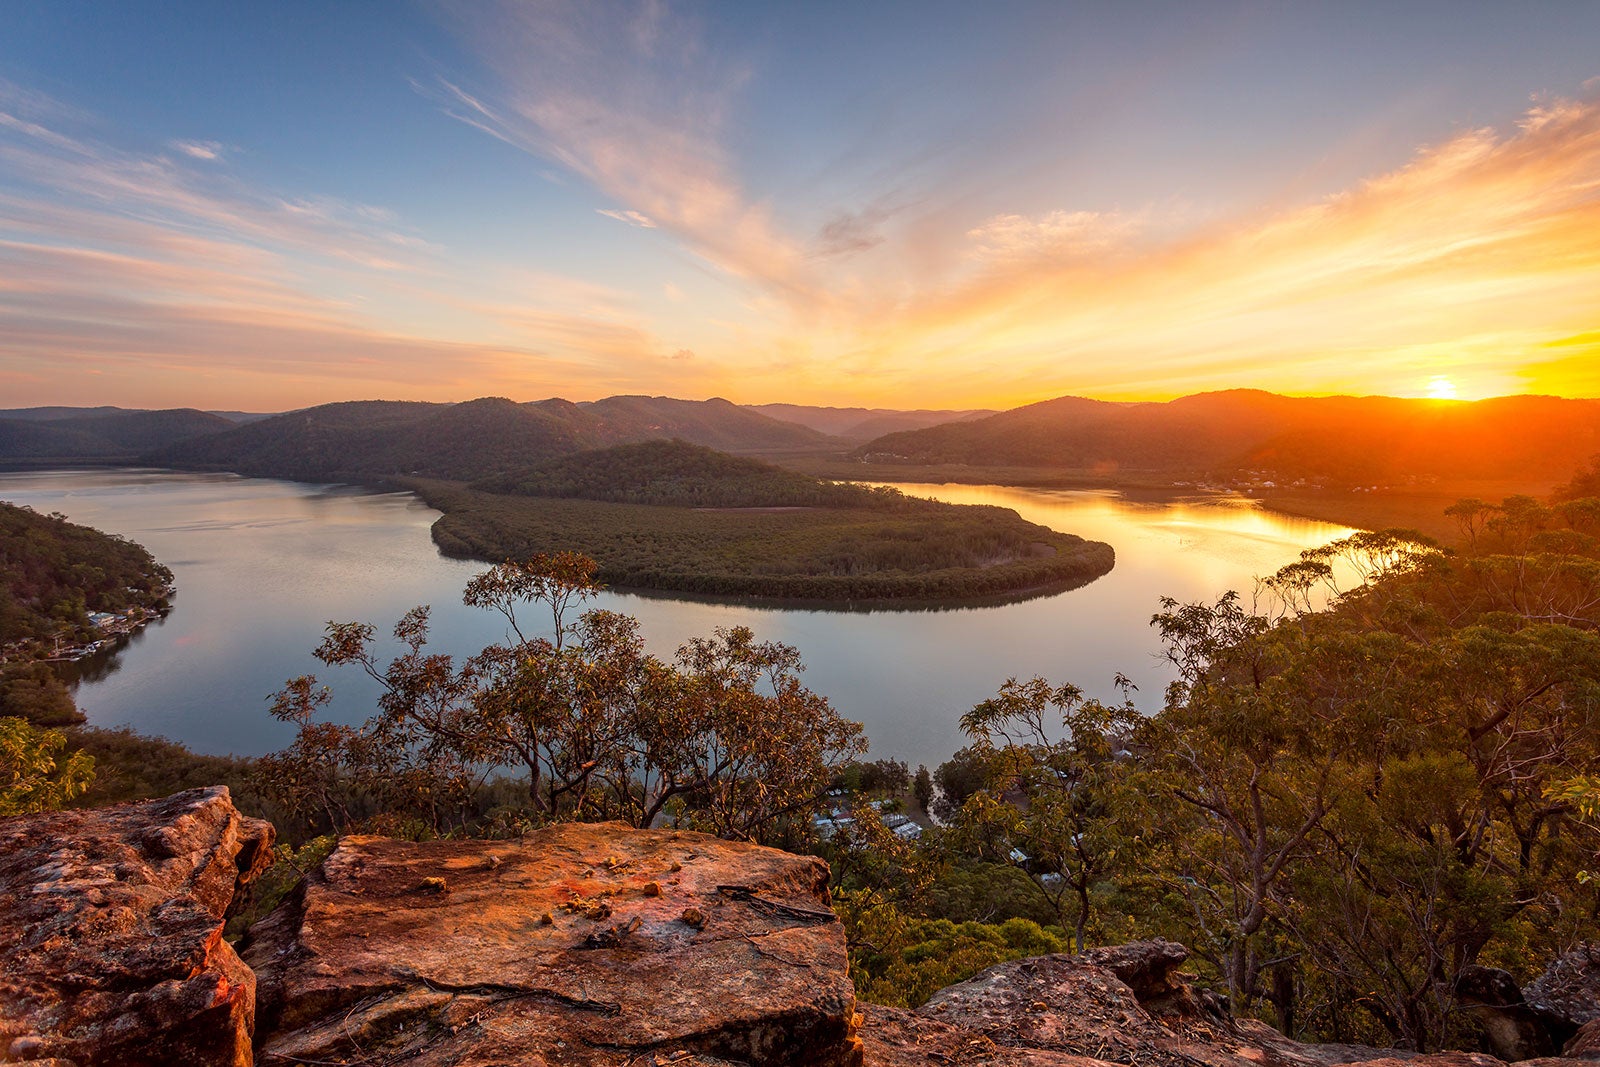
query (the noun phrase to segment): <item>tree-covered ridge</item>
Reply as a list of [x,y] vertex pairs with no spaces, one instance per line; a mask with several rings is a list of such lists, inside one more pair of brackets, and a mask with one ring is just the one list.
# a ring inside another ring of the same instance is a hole
[[1554,483],[1567,477],[1600,447],[1600,400],[1519,395],[1466,403],[1387,397],[1290,397],[1243,389],[1193,395],[1166,402],[1116,403],[1064,396],[978,419],[889,434],[858,447],[857,458],[924,464],[960,463],[975,466],[1027,466],[1165,477],[1230,476],[1252,470],[1284,482],[1302,479],[1330,485],[1402,484],[1428,479],[1523,479]]
[[893,490],[825,481],[753,459],[732,455],[680,440],[644,442],[579,453],[473,483],[473,488],[499,493],[679,507],[722,508],[803,507],[870,508],[881,510],[913,510],[930,502],[913,500]]
[[752,451],[807,449],[826,446],[829,439],[809,428],[769,418],[719,399],[693,402],[661,397],[620,396],[576,404],[558,398],[524,404],[493,396],[455,404],[385,401],[335,403],[282,414],[153,451],[146,457],[150,462],[179,468],[221,469],[249,475],[312,481],[370,481],[410,475],[465,480],[484,478],[580,451],[645,440],[676,437],[719,448]]
[[152,411],[128,411],[112,409],[61,409],[59,414],[51,409],[0,411],[0,460],[65,460],[127,462],[149,450],[227,430],[235,424],[223,417],[191,409]]
[[1111,547],[1027,522],[1010,509],[946,504],[885,495],[885,509],[829,506],[785,510],[693,508],[487,493],[450,482],[410,482],[429,504],[446,513],[434,524],[433,538],[446,555],[490,561],[512,559],[559,550],[578,551],[598,561],[601,582],[628,588],[825,601],[897,601],[901,603],[1006,595],[1081,585],[1110,571],[1115,559]]
[[0,502],[0,650],[60,639],[70,642],[93,638],[95,630],[89,617],[91,613],[120,613],[132,608],[157,609],[170,593],[172,574],[141,546],[129,540],[70,522],[63,515],[42,515],[29,508]]

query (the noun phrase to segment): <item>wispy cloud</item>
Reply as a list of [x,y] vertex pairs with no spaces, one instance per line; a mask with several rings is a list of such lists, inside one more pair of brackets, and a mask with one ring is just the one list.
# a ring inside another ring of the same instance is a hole
[[1422,149],[1405,164],[1329,198],[1287,211],[1243,217],[1153,240],[1141,221],[1144,216],[1065,210],[990,218],[968,231],[971,269],[874,316],[877,326],[863,332],[853,355],[865,372],[903,383],[930,361],[951,359],[962,387],[985,380],[1019,398],[1069,390],[1128,396],[1181,392],[1227,384],[1259,384],[1300,391],[1408,391],[1440,373],[1452,374],[1473,394],[1517,391],[1533,381],[1553,382],[1547,342],[1600,324],[1600,99],[1539,101],[1511,133],[1476,128]]
[[452,81],[440,81],[450,115],[561,166],[683,241],[686,247],[729,275],[801,297],[820,297],[820,280],[812,274],[805,244],[785,232],[768,206],[745,193],[723,142],[729,115],[749,72],[707,48],[695,23],[661,4],[626,5],[553,0],[534,4],[484,3],[451,8],[455,24],[494,76],[488,88],[468,90]]
[[616,209],[597,209],[597,213],[603,216],[618,220],[639,228],[654,229],[657,224],[649,217],[637,211]]
[[225,149],[219,142],[211,141],[186,141],[178,140],[169,142],[169,146],[175,150],[195,159],[207,161],[216,161],[221,159]]
[[69,127],[80,119],[45,98],[4,86],[6,101],[25,100],[34,116],[56,115],[65,129],[0,110],[0,390],[15,398],[31,388],[41,401],[59,398],[60,382],[94,383],[98,398],[162,406],[182,402],[228,406],[246,394],[257,407],[290,406],[355,396],[471,396],[497,392],[534,397],[607,386],[643,390],[676,353],[629,310],[627,293],[580,280],[526,271],[465,270],[388,209],[314,194],[288,195],[260,188],[214,166],[221,147],[180,141],[143,153],[104,144]]
[[[645,218],[723,275],[745,285],[743,323],[730,327],[722,351],[739,354],[746,390],[791,394],[794,382],[817,382],[818,397],[845,376],[871,400],[890,403],[914,389],[926,403],[1001,403],[1074,390],[1129,397],[1248,383],[1295,391],[1407,391],[1444,372],[1458,377],[1465,394],[1511,391],[1573,371],[1543,347],[1551,338],[1600,326],[1592,293],[1600,291],[1600,103],[1595,98],[1538,100],[1513,130],[1468,129],[1419,150],[1415,157],[1325,200],[1193,220],[1164,203],[969,214],[971,196],[926,189],[913,217],[891,221],[893,210],[839,205],[808,226],[795,221],[817,215],[742,183],[737,120],[747,83],[760,73],[709,47],[694,20],[665,5],[551,3],[451,7],[452,21],[485,65],[470,91],[451,81],[439,93],[457,117],[556,165],[628,208],[599,212],[640,226]],[[860,189],[858,203],[890,204],[895,188]]]

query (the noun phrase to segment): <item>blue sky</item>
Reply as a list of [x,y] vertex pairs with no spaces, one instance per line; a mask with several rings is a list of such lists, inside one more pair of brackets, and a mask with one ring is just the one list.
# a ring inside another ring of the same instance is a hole
[[1382,4],[159,4],[6,4],[0,46],[0,384],[9,405],[62,402],[273,409],[352,398],[597,397],[622,392],[892,406],[1005,406],[1062,394],[1154,399],[1213,387],[1476,396],[1525,391],[1596,395],[1600,378],[1600,4]]

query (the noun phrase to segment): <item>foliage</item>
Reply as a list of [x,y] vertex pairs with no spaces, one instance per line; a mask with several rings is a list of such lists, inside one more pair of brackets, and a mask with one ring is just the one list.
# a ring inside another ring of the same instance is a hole
[[56,810],[84,792],[94,775],[94,759],[80,750],[67,750],[67,736],[59,731],[38,728],[20,718],[4,717],[0,719],[0,816]]
[[[666,821],[735,838],[771,839],[819,805],[837,769],[863,749],[860,725],[841,719],[826,701],[801,685],[799,653],[782,644],[758,642],[746,627],[723,629],[682,646],[671,664],[648,654],[633,618],[600,609],[566,617],[596,590],[593,562],[572,552],[497,566],[469,583],[464,600],[502,613],[515,639],[489,647],[463,662],[427,651],[428,609],[414,608],[394,628],[405,652],[384,666],[372,652],[373,627],[357,623],[331,624],[316,656],[329,665],[356,665],[383,689],[375,715],[359,728],[319,720],[328,693],[310,676],[292,680],[277,696],[272,713],[299,727],[293,747],[260,761],[262,787],[293,817],[318,827],[343,828],[358,820],[363,797],[377,810],[409,816],[441,831],[466,824],[487,773],[509,767],[522,778],[528,812],[535,819],[620,819],[642,827]],[[527,635],[517,609],[533,602],[551,611],[550,637]]]
[[94,759],[95,777],[90,788],[73,802],[73,807],[95,807],[135,800],[164,797],[186,789],[218,785],[228,785],[235,804],[245,813],[275,820],[276,814],[253,787],[253,761],[246,758],[195,754],[183,744],[163,738],[139,734],[127,728],[115,729],[80,727],[69,731],[70,742]]
[[495,493],[580,499],[661,506],[703,508],[854,508],[888,512],[928,510],[927,503],[890,489],[822,480],[759,461],[729,454],[679,440],[641,442],[566,456],[529,468],[474,482],[472,488]]
[[849,969],[859,997],[868,1002],[898,1007],[917,1007],[944,986],[965,980],[988,968],[1004,961],[1070,950],[1070,942],[1059,933],[1022,918],[1012,918],[998,924],[916,918],[889,904],[861,906],[860,895],[847,893],[836,896],[835,907],[844,922],[852,949]]
[[888,508],[821,506],[793,510],[703,509],[485,493],[450,483],[415,481],[407,483],[444,514],[434,525],[433,537],[445,555],[502,561],[570,547],[598,561],[597,579],[611,585],[695,593],[836,601],[921,601],[1002,595],[1082,584],[1110,570],[1115,558],[1109,547],[1027,522],[1010,509],[949,504],[906,498]]
[[164,605],[173,575],[137,543],[70,522],[61,514],[41,515],[31,509],[0,502],[0,653],[59,640],[73,642],[91,639],[95,633],[88,616],[92,612],[119,612],[132,607],[157,608]]
[[[1593,831],[1578,822],[1582,801],[1569,788],[1600,770],[1600,600],[1590,504],[1579,500],[1552,509],[1524,497],[1493,506],[1467,500],[1455,509],[1468,548],[1452,557],[1404,534],[1362,534],[1309,554],[1267,583],[1274,614],[1255,614],[1231,594],[1211,605],[1166,603],[1155,620],[1178,674],[1163,712],[1137,734],[1162,815],[1152,823],[1147,920],[1170,930],[1215,967],[1240,1009],[1266,999],[1282,1026],[1334,1037],[1432,1049],[1463,1040],[1454,983],[1463,966],[1483,962],[1527,972],[1575,937],[1598,902],[1577,874],[1593,853]],[[1364,583],[1312,611],[1308,590],[1331,580],[1338,563],[1354,567]]]
[[911,787],[911,779],[907,763],[887,757],[877,761],[852,763],[844,768],[835,780],[835,786],[853,793],[884,794],[894,798]]
[[997,767],[992,748],[975,745],[959,750],[933,772],[932,778],[940,793],[934,803],[941,817],[950,818],[978,791],[987,789],[993,791],[999,789],[1003,776],[1003,768]]
[[47,662],[34,661],[0,666],[0,716],[10,716],[24,719],[36,725],[51,727],[74,725],[84,721],[84,716],[78,710],[66,686]]
[[244,905],[228,920],[227,931],[230,938],[243,935],[251,925],[268,915],[303,882],[337,846],[338,837],[328,834],[314,838],[297,847],[281,842],[273,846],[273,863],[250,884]]
[[[963,803],[957,825],[961,838],[995,859],[1009,859],[1024,870],[1052,910],[1055,924],[1072,928],[1077,951],[1087,949],[1096,888],[1124,867],[1137,833],[1129,765],[1116,757],[1117,746],[1139,720],[1139,714],[1125,694],[1132,684],[1119,677],[1126,698],[1112,706],[1088,699],[1073,685],[1054,687],[1042,677],[1023,682],[1007,679],[996,696],[977,705],[961,719],[962,728],[996,774],[991,785],[975,792]],[[1065,736],[1056,740],[1046,718],[1055,709]]]
[[1600,499],[1600,453],[1590,458],[1586,466],[1575,474],[1570,481],[1555,491],[1552,498],[1557,503],[1587,499]]
[[932,776],[926,766],[919,764],[918,768],[913,780],[913,794],[919,808],[925,812],[929,811],[935,792]]

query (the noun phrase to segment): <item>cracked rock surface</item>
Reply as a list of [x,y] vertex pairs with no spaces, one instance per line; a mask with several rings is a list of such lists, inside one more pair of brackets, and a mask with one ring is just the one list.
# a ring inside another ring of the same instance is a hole
[[99,809],[14,817],[0,821],[0,1062],[53,1061],[58,1064],[152,1067],[174,1064],[239,1067],[250,1064],[255,997],[255,978],[223,938],[225,917],[236,893],[270,861],[271,825],[240,815],[224,786],[183,791],[167,798]]
[[566,824],[543,829],[513,842],[413,842],[348,836],[294,897],[252,929],[243,956],[257,974],[262,1034],[257,1062],[268,1065],[340,1060],[468,1067],[514,1063],[540,1067],[603,1067],[652,1064],[844,1067],[862,1063],[842,928],[827,904],[828,869],[821,860],[680,831],[635,831],[613,824]]

